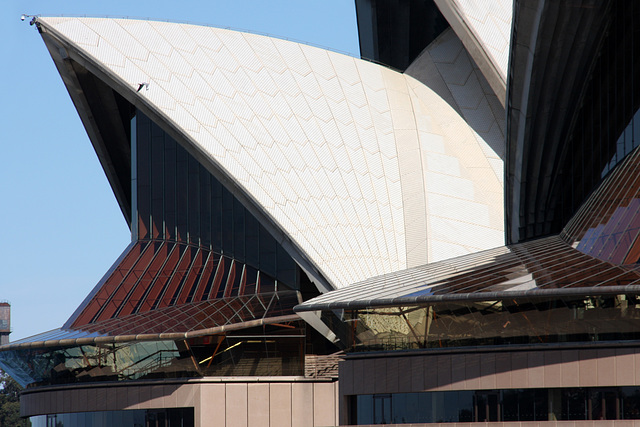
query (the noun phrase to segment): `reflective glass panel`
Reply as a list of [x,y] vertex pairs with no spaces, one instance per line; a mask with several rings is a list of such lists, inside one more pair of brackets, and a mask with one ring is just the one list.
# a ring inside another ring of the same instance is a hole
[[619,341],[640,339],[640,332],[636,326],[640,318],[640,306],[637,295],[606,295],[602,296],[584,296],[548,299],[542,298],[515,298],[500,300],[445,302],[403,307],[374,307],[366,309],[344,311],[344,319],[351,327],[346,329],[350,351],[387,351],[413,349],[494,345],[570,342]]

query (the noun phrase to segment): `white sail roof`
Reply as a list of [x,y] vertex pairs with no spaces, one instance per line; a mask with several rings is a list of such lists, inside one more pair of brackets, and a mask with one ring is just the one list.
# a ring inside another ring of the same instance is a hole
[[[313,262],[335,288],[378,275],[503,244],[502,185],[477,136],[457,111],[426,85],[413,78],[372,63],[298,43],[217,28],[162,22],[99,18],[38,18],[43,30],[72,49],[74,54],[102,72],[181,131],[186,140],[208,156],[209,160],[228,175],[283,231],[301,253]],[[141,83],[149,85],[138,92]]]

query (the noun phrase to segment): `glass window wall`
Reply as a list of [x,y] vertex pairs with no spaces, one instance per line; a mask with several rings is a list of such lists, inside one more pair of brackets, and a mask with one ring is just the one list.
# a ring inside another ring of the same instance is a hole
[[[51,347],[13,350],[0,352],[0,367],[9,374],[24,387],[85,382],[114,381],[212,376],[304,376],[304,362],[305,326],[300,320],[283,324],[266,325],[262,327],[242,329],[238,331],[175,341],[151,341]],[[230,308],[226,314],[231,317],[234,312]],[[238,310],[250,308],[239,304]]]
[[555,421],[574,420],[603,420],[640,419],[640,387],[617,387],[595,388],[518,389],[405,393],[377,394],[350,396],[349,401],[350,424],[359,425],[378,424],[485,422]]
[[32,427],[87,427],[94,426],[145,427],[192,427],[195,425],[194,408],[168,408],[166,409],[130,410],[116,411],[105,411],[70,413],[53,414],[30,417]]
[[201,164],[170,136],[150,119],[138,111],[131,122],[133,138],[131,150],[135,152],[132,179],[133,193],[138,199],[133,203],[134,209],[132,222],[136,223],[134,240],[155,240],[176,241],[213,251],[262,271],[290,288],[298,289],[297,265],[273,237],[245,207]]

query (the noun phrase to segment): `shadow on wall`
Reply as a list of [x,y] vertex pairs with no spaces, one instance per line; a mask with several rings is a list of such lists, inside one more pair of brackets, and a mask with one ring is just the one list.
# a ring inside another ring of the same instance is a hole
[[407,392],[430,390],[466,390],[508,388],[616,386],[637,384],[636,378],[640,376],[640,348],[617,348],[581,349],[569,348],[550,350],[489,352],[456,354],[449,352],[443,352],[436,355],[425,355],[352,359],[345,360],[340,368],[341,394],[350,395],[357,394]]

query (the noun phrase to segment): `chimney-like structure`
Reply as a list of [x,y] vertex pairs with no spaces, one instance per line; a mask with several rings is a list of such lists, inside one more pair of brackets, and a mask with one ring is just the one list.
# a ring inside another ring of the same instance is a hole
[[0,302],[0,345],[4,345],[9,343],[9,334],[11,333],[10,324],[10,304],[7,302]]

